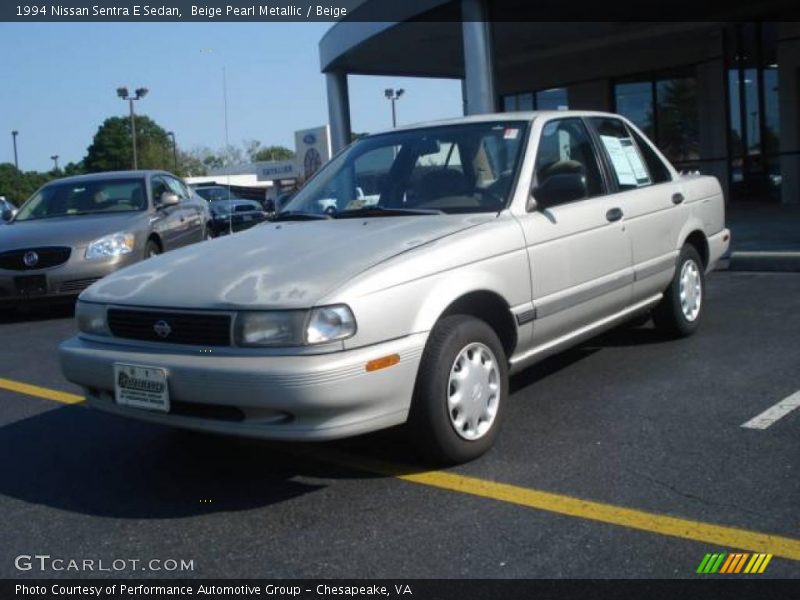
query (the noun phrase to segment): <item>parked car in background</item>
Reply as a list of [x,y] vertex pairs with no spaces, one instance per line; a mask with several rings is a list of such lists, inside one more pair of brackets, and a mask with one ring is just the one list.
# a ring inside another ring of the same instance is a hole
[[191,193],[182,181],[170,173],[158,171],[124,171],[70,177],[51,181],[33,194],[3,229],[0,239],[0,302],[20,303],[33,298],[74,296],[99,279],[126,266],[173,249],[206,239],[209,235],[210,212],[205,201]]
[[0,196],[0,218],[3,221],[8,221],[15,215],[17,211],[17,207],[3,196]]
[[232,200],[243,199],[239,196],[228,187],[214,184],[210,185],[205,185],[201,184],[192,186],[195,193],[209,202],[219,200]]
[[209,204],[212,216],[211,225],[211,236],[218,236],[247,229],[267,219],[267,214],[259,203],[253,200],[238,199],[226,200],[212,200]]
[[[90,405],[125,416],[199,430],[279,439],[314,440],[342,438],[406,423],[410,441],[438,463],[455,463],[474,459],[490,448],[497,437],[509,401],[509,375],[616,325],[649,314],[663,334],[676,337],[693,334],[706,311],[705,277],[728,248],[722,188],[713,176],[681,176],[639,129],[622,117],[607,113],[555,111],[473,116],[442,123],[408,127],[359,139],[321,168],[273,222],[229,238],[148,261],[94,285],[81,296],[76,313],[80,335],[60,345],[61,368],[69,380],[83,387]],[[359,188],[380,190],[377,202],[365,207]]]

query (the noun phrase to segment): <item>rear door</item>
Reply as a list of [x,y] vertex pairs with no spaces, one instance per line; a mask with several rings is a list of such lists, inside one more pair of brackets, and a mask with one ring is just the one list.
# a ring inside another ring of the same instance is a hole
[[632,266],[630,243],[614,197],[608,195],[608,187],[587,126],[580,117],[550,119],[542,128],[535,158],[534,189],[541,189],[549,178],[567,174],[581,174],[585,182],[585,194],[582,198],[553,202],[537,197],[537,206],[520,218],[525,235],[530,264],[535,315],[533,344],[537,346],[547,343],[625,308],[631,300]]
[[682,227],[688,217],[688,208],[683,202],[680,183],[673,180],[672,173],[651,148],[644,138],[622,120],[614,117],[599,116],[587,118],[594,134],[609,176],[615,201],[624,214],[624,221],[632,247],[634,275],[633,296],[634,301],[642,300],[664,290],[672,276],[677,254],[676,245]]

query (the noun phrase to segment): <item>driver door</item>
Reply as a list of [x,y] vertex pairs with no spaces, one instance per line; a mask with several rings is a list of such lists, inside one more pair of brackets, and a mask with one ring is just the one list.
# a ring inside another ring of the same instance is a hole
[[155,212],[152,221],[152,228],[160,237],[164,252],[176,248],[181,244],[180,239],[182,234],[181,211],[181,204],[172,206],[162,207],[160,200],[163,194],[173,192],[163,175],[154,175],[151,179],[151,190]]
[[[531,271],[532,290],[535,313],[533,346],[547,344],[625,308],[631,301],[633,274],[631,248],[623,218],[608,190],[595,148],[583,119],[575,117],[551,119],[542,126],[536,154],[534,180],[534,195],[538,204],[520,218],[524,232]],[[582,193],[570,199],[563,192],[547,195],[536,190],[548,190],[547,180],[554,177],[561,181],[569,174],[583,175]]]

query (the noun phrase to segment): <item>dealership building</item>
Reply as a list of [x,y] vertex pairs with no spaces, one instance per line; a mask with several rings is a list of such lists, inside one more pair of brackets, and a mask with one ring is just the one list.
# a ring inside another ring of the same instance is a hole
[[579,109],[613,111],[627,116],[652,138],[678,169],[715,174],[727,189],[730,202],[800,203],[800,22],[780,22],[776,2],[729,0],[722,14],[704,15],[702,3],[697,2],[696,22],[521,22],[493,21],[507,0],[416,0],[397,4],[395,22],[367,22],[354,20],[378,11],[379,0],[365,0],[326,33],[320,43],[321,68],[326,77],[333,150],[347,143],[351,131],[347,74],[447,78],[462,79],[465,113],[545,109]]

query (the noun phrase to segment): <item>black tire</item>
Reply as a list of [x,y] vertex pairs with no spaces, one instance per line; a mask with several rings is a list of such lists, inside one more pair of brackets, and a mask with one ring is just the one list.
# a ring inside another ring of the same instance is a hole
[[[704,265],[699,254],[694,246],[688,244],[683,246],[677,260],[675,274],[661,301],[652,312],[654,324],[658,330],[671,337],[685,337],[691,335],[697,330],[704,311],[705,293]],[[681,293],[681,279],[683,271],[687,264],[692,262],[697,271],[700,289],[699,300],[696,316],[692,319],[685,314],[682,304]]]
[[[418,374],[407,428],[413,445],[419,449],[425,458],[438,465],[446,465],[464,463],[477,458],[489,450],[494,443],[501,427],[508,395],[508,370],[507,359],[502,345],[493,329],[483,321],[469,316],[456,315],[443,318],[434,328],[424,350]],[[467,439],[457,432],[448,405],[448,397],[450,390],[450,374],[457,357],[471,344],[480,344],[493,354],[497,368],[499,391],[491,395],[496,401],[494,417],[487,430],[476,439]]]
[[202,236],[203,241],[207,241],[215,237],[212,224],[210,222],[205,225],[203,233],[203,238]]
[[153,239],[149,239],[146,244],[145,249],[145,259],[149,259],[162,253],[161,248],[159,244]]

